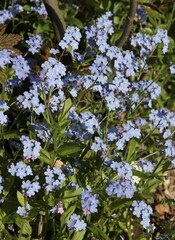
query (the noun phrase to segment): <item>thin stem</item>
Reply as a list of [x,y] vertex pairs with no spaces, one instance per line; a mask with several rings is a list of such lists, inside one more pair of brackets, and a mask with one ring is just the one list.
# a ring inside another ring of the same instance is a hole
[[150,154],[144,157],[144,159],[148,158],[160,152],[157,151],[155,152]]
[[160,121],[159,122],[156,126],[155,126],[151,132],[146,135],[144,139],[140,142],[140,146],[150,135],[151,137],[151,135],[156,129],[159,125]]
[[43,224],[43,216],[41,215],[39,216],[38,229],[38,240],[42,240],[44,238],[42,238]]
[[16,117],[13,122],[10,126],[8,130],[9,132],[13,127],[14,125],[17,121],[19,117],[23,111],[23,110],[22,108]]

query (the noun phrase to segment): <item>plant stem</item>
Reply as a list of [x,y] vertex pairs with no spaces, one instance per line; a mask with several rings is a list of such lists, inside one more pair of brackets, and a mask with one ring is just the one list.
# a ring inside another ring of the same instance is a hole
[[121,36],[117,42],[117,47],[122,48],[125,43],[127,40],[131,31],[135,15],[137,7],[137,0],[130,0],[130,5],[129,16],[128,14],[127,20],[125,25],[124,30]]
[[43,216],[41,215],[39,216],[38,229],[38,240],[42,240],[43,238],[42,237],[43,223]]
[[58,43],[62,38],[63,38],[66,26],[65,22],[63,18],[60,10],[57,3],[57,0],[45,0],[42,2],[44,2],[46,9],[52,23],[54,31],[55,37]]

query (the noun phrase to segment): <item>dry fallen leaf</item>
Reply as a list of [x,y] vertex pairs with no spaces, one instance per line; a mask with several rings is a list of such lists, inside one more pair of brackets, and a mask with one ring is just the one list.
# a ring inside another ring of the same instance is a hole
[[61,160],[57,160],[56,159],[55,164],[54,166],[60,168],[61,170],[64,166],[64,164]]
[[170,210],[170,207],[167,205],[157,204],[155,207],[155,209],[159,215],[160,217],[160,219],[165,219],[165,215],[168,214],[169,214]]
[[7,49],[14,51],[17,54],[21,54],[21,51],[16,48],[14,48],[14,45],[17,45],[20,40],[21,40],[21,36],[17,34],[7,34],[5,33],[6,25],[2,24],[4,25],[0,25],[0,50]]

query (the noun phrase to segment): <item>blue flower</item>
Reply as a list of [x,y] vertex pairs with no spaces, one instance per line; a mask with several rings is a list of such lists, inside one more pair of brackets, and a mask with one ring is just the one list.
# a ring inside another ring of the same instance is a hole
[[85,230],[87,225],[84,221],[85,220],[80,220],[80,215],[74,214],[72,214],[70,218],[67,222],[67,225],[70,231],[76,231],[76,232],[80,231]]
[[150,216],[153,212],[151,206],[146,204],[144,201],[136,201],[134,200],[132,205],[134,208],[133,214],[139,218],[142,218],[141,223],[140,221],[141,224],[145,229],[150,226]]
[[98,211],[97,208],[99,202],[97,198],[97,194],[93,194],[89,191],[85,189],[84,188],[81,194],[81,204],[83,211],[84,215],[88,215],[92,213],[94,213]]
[[29,46],[29,49],[28,50],[33,54],[37,53],[39,48],[41,47],[43,39],[42,41],[42,39],[41,35],[35,34],[34,34],[28,38],[30,39],[25,41]]

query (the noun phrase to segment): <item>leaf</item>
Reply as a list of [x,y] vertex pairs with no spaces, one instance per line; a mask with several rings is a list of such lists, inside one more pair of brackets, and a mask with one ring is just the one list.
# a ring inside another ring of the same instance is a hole
[[134,139],[132,139],[129,144],[129,149],[128,154],[126,160],[126,162],[130,162],[128,163],[132,162],[133,157],[135,156],[136,150],[139,145],[137,141]]
[[63,199],[76,197],[81,195],[82,189],[84,188],[78,188],[78,189],[74,191],[68,190],[64,192],[64,196]]
[[84,145],[81,145],[77,143],[66,143],[62,145],[57,149],[56,153],[61,157],[72,155],[81,151],[82,151],[82,150],[84,147]]
[[5,133],[2,135],[0,135],[0,139],[7,139],[5,140],[14,139],[19,139],[21,136],[21,134],[11,132],[7,133],[9,132]]
[[20,226],[18,225],[20,227],[20,231],[19,238],[17,239],[22,240],[29,240],[31,239],[32,229],[29,222],[27,220],[23,219],[22,221],[21,219],[21,223]]
[[11,175],[10,174],[6,177],[6,182],[5,180],[4,185],[3,194],[5,198],[9,193],[12,188],[13,184],[14,184],[15,178]]
[[40,156],[37,158],[43,162],[48,164],[51,165],[53,164],[53,162],[49,153],[44,149],[43,148],[40,152]]
[[148,182],[143,186],[143,190],[142,193],[146,193],[151,191],[151,190],[156,188],[162,181],[157,179],[150,179],[152,180],[148,180],[150,181]]
[[63,227],[69,219],[71,215],[72,215],[76,208],[76,205],[72,205],[74,206],[71,206],[62,214],[60,219],[61,221],[61,227]]
[[111,1],[107,0],[109,1],[104,0],[102,1],[103,9],[105,9],[105,11],[109,11],[112,4]]
[[72,240],[82,240],[83,239],[86,232],[87,231],[82,231],[78,232],[75,232],[73,236]]
[[149,175],[148,177],[148,174],[145,173],[134,169],[132,170],[133,172],[133,176],[137,176],[142,179],[148,179]]
[[61,125],[62,123],[63,122],[67,119],[68,115],[69,112],[72,106],[72,102],[70,98],[68,98],[65,102],[65,104],[64,104],[62,112],[59,114],[58,119],[59,126],[63,126]]
[[21,54],[21,52],[17,49],[12,46],[19,44],[17,43],[21,40],[21,36],[17,34],[6,34],[4,33],[6,28],[6,25],[0,25],[0,50],[7,49],[11,50],[18,54]]
[[17,191],[17,198],[19,202],[21,205],[21,206],[25,207],[25,199],[21,192]]
[[25,11],[30,11],[31,9],[32,8],[28,5],[24,5],[23,8]]
[[4,88],[5,88],[8,78],[8,74],[6,73],[6,69],[5,68],[3,69],[0,68],[0,82]]
[[113,202],[109,207],[111,211],[118,209],[121,209],[123,207],[130,206],[131,205],[133,201],[126,199],[118,199],[114,201]]
[[5,24],[1,24],[0,27],[0,35],[3,35],[5,31],[6,27],[6,25]]
[[127,231],[127,227],[126,222],[122,221],[118,221],[118,224],[122,230]]
[[0,207],[0,220],[2,220],[6,215],[6,214]]
[[95,226],[90,226],[92,227],[88,227],[89,230],[102,240],[102,239],[106,240],[110,240],[110,238],[106,235],[107,234],[103,232],[103,230]]
[[83,28],[83,23],[78,19],[73,17],[69,17],[65,20],[67,20],[68,25],[75,26],[76,26],[81,29]]

